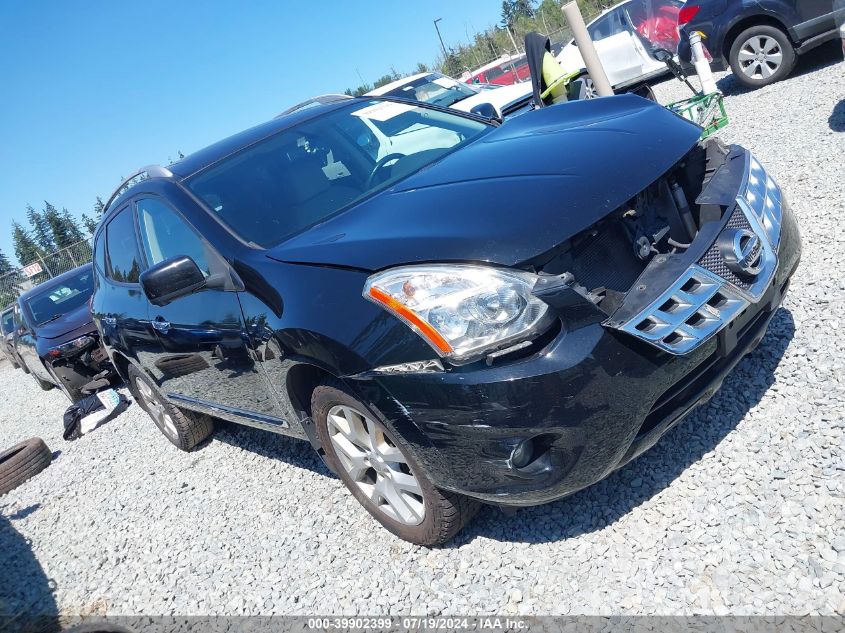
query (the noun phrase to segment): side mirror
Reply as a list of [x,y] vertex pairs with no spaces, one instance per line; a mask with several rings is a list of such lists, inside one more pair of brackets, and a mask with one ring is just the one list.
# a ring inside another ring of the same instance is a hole
[[485,102],[475,106],[469,111],[473,114],[501,123],[502,119],[498,112],[492,104]]
[[189,256],[176,256],[167,259],[155,265],[142,273],[140,279],[141,286],[152,305],[163,306],[181,297],[194,293],[206,286],[206,280],[194,261]]

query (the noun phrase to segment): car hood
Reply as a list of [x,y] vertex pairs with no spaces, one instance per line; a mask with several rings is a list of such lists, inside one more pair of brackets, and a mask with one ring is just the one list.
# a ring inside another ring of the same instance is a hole
[[81,336],[95,329],[89,307],[87,302],[77,308],[65,314],[60,318],[54,321],[47,323],[36,328],[39,338],[48,339],[55,339],[72,336]]
[[698,140],[701,129],[654,103],[631,94],[544,107],[516,118],[410,176],[386,190],[271,249],[267,255],[279,261],[333,265],[375,270],[406,263],[441,261],[477,261],[513,266],[543,253],[598,221],[658,179],[685,155]]
[[501,115],[503,109],[515,102],[532,95],[532,87],[531,82],[523,82],[490,90],[481,91],[477,94],[466,98],[453,104],[451,107],[466,112],[470,112],[473,107],[483,103],[489,103],[495,107]]

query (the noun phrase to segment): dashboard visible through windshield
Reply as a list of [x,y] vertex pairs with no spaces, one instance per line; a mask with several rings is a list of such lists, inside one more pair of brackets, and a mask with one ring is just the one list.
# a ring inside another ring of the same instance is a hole
[[187,185],[214,213],[247,241],[265,247],[274,245],[422,168],[492,128],[478,120],[410,103],[384,100],[357,100],[348,105],[283,130],[271,137],[217,163],[188,180]]

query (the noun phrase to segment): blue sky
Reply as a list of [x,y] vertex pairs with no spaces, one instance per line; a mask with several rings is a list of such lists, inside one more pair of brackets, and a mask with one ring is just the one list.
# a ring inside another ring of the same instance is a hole
[[287,106],[319,93],[338,92],[360,84],[359,73],[368,84],[394,67],[400,72],[412,72],[418,60],[431,64],[440,47],[432,21],[441,16],[440,30],[447,45],[465,42],[468,35],[500,20],[501,0],[454,0],[342,2],[204,1],[88,2],[3,0],[0,4],[0,73],[5,87],[0,104],[0,249],[14,261],[11,233],[12,219],[25,223],[26,204],[41,208],[45,199],[78,215],[90,211],[97,195],[107,197],[125,174],[145,164],[170,162],[181,151],[186,154],[273,116]]

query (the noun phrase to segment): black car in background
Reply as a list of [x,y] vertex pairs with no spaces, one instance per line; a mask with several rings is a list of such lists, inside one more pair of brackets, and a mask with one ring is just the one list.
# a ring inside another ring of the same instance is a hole
[[[780,80],[788,76],[794,68],[798,56],[824,43],[838,37],[834,16],[832,0],[688,0],[680,13],[680,25],[685,33],[700,31],[705,37],[705,44],[713,57],[713,69],[724,70],[730,67],[739,82],[751,87],[760,87]],[[680,54],[683,61],[690,62],[688,37],[681,37]]]
[[19,326],[19,322],[16,305],[12,305],[3,310],[0,314],[0,349],[16,370],[22,367],[21,362],[15,347],[15,336]]
[[[428,105],[361,97],[298,111],[219,142],[170,166],[146,168],[111,197],[94,238],[95,290],[91,307],[112,360],[138,400],[172,444],[189,451],[213,431],[210,415],[308,440],[369,512],[393,533],[419,544],[441,543],[458,531],[482,502],[519,507],[553,501],[592,484],[638,456],[717,389],[729,371],[761,341],[801,256],[798,229],[779,187],[747,150],[700,137],[701,129],[644,98],[628,95],[536,109],[502,126],[475,116]],[[381,155],[373,127],[387,140],[402,134],[407,153]]]
[[23,366],[32,374],[39,386],[46,391],[58,386],[74,403],[86,396],[84,388],[94,381],[100,381],[102,387],[115,375],[107,355],[100,342],[100,336],[91,318],[89,303],[93,289],[93,267],[88,263],[42,283],[21,295],[18,300],[21,326],[15,339],[15,348]]

